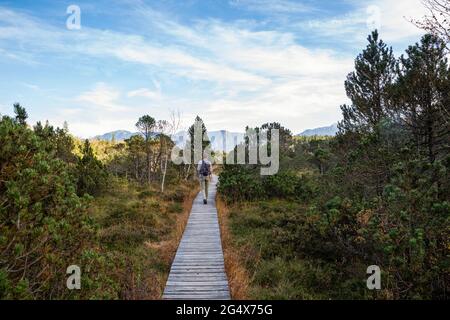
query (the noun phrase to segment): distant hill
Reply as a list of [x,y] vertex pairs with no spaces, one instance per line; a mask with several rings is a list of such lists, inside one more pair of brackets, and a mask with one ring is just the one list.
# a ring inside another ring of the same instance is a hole
[[305,131],[299,134],[299,136],[304,136],[308,137],[315,136],[334,136],[337,134],[338,130],[337,123],[327,127],[323,127],[312,129],[305,130]]
[[[244,141],[244,133],[235,132],[231,132],[224,130],[212,131],[208,132],[208,136],[211,142],[212,149],[216,151],[223,151],[230,152],[238,144]],[[118,130],[93,137],[92,139],[104,141],[112,141],[114,136],[115,141],[123,141],[141,133],[136,132],[132,132],[125,130]],[[337,124],[334,124],[330,126],[306,130],[298,135],[300,136],[335,136],[338,131]],[[183,146],[188,139],[188,133],[185,131],[180,131],[172,137],[178,146]]]
[[123,141],[130,138],[130,137],[141,134],[137,132],[131,132],[124,130],[116,130],[118,131],[109,132],[102,135],[99,135],[92,138],[92,139],[96,140],[107,141],[112,141],[114,137],[116,142],[117,141]]
[[[211,142],[212,149],[216,151],[225,151],[229,152],[238,144],[244,141],[244,133],[230,132],[224,130],[219,131],[214,131],[208,132],[208,136]],[[105,141],[112,141],[114,136],[115,141],[123,141],[133,136],[141,134],[137,132],[132,132],[124,130],[118,130],[93,137],[92,139],[96,140]],[[181,131],[172,137],[178,146],[183,146],[187,140],[188,134],[186,131]]]

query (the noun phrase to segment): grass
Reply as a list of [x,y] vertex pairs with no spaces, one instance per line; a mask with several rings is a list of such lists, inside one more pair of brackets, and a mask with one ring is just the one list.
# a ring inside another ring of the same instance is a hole
[[339,274],[339,266],[335,266],[302,254],[298,252],[289,232],[289,223],[296,220],[292,218],[299,215],[305,215],[306,209],[303,204],[284,200],[275,200],[255,202],[248,202],[227,206],[219,199],[217,203],[222,232],[226,268],[233,298],[237,299],[278,300],[338,299],[343,296],[353,298],[349,294],[357,284],[351,282],[343,283]]
[[223,200],[218,196],[216,200],[216,204],[218,212],[218,216],[221,230],[221,235],[225,266],[230,288],[231,297],[236,300],[244,300],[248,298],[249,275],[240,258],[246,256],[244,253],[245,249],[236,247],[233,242],[230,232],[229,221],[229,211]]
[[196,187],[192,185],[168,186],[164,195],[159,192],[157,186],[143,186],[121,179],[116,179],[110,185],[107,193],[94,199],[90,210],[90,214],[98,224],[99,252],[115,266],[98,270],[105,273],[104,277],[109,281],[108,291],[103,287],[101,291],[111,292],[108,296],[102,296],[97,298],[140,299],[160,299],[165,285],[176,250],[189,214],[193,199],[197,191]]

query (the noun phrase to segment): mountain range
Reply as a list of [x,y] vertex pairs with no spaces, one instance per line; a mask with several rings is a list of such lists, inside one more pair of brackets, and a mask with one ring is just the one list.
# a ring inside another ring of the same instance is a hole
[[133,136],[141,134],[137,132],[132,132],[125,130],[116,130],[118,131],[114,131],[106,133],[102,135],[94,136],[96,137],[91,138],[92,140],[109,141],[115,140],[116,141],[123,141],[132,137]]
[[338,128],[337,123],[335,123],[330,126],[317,128],[313,129],[309,129],[304,131],[297,136],[300,136],[310,137],[313,136],[334,136],[338,133]]
[[[212,149],[218,151],[224,151],[229,152],[238,144],[244,141],[244,133],[235,132],[231,132],[224,130],[218,131],[209,131],[208,136],[211,142]],[[94,140],[109,141],[115,140],[116,141],[123,141],[141,133],[137,132],[132,132],[124,130],[118,130],[93,137]],[[330,125],[331,126],[305,130],[297,136],[304,136],[308,137],[317,135],[318,136],[334,136],[338,131],[337,124]],[[188,139],[188,135],[187,131],[181,131],[172,137],[175,143],[180,147],[182,147]]]

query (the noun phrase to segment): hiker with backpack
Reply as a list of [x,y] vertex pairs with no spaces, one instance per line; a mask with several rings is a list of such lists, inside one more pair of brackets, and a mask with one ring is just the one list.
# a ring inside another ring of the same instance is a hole
[[203,193],[203,202],[206,206],[207,202],[208,192],[208,188],[211,176],[212,176],[212,167],[211,163],[207,158],[207,156],[205,152],[203,155],[203,159],[198,163],[197,170],[200,183],[200,186]]

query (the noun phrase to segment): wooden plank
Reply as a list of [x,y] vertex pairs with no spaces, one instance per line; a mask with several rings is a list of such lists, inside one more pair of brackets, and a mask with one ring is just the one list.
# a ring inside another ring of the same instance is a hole
[[179,281],[175,282],[171,281],[168,281],[166,285],[166,289],[174,287],[176,288],[179,287],[181,288],[186,287],[192,288],[193,287],[198,287],[202,289],[206,287],[214,288],[223,287],[227,287],[228,285],[228,281],[224,280],[226,281],[210,281],[206,282],[190,281]]
[[209,285],[205,284],[201,285],[196,284],[188,285],[183,285],[179,284],[175,285],[167,285],[166,288],[166,292],[188,291],[199,292],[212,291],[219,292],[223,291],[228,292],[228,283],[224,285]]
[[212,276],[208,277],[202,276],[184,276],[176,277],[178,276],[173,276],[168,278],[167,284],[175,282],[187,282],[185,283],[194,282],[214,282],[219,281],[219,282],[223,281],[227,281],[226,277],[222,276]]
[[169,296],[170,294],[177,295],[189,294],[202,295],[222,295],[224,296],[228,294],[228,287],[224,288],[226,289],[216,290],[212,289],[208,290],[197,290],[194,288],[179,289],[172,291],[168,290],[167,293]]
[[194,277],[195,276],[200,277],[204,276],[205,277],[216,277],[218,276],[225,277],[225,274],[215,271],[217,272],[194,272],[196,271],[184,272],[179,271],[177,272],[173,272],[169,275],[169,279],[172,275],[175,276],[180,276],[178,277],[185,276],[190,276]]
[[221,300],[230,299],[229,287],[224,265],[224,260],[220,237],[220,229],[217,216],[217,211],[214,200],[216,192],[215,182],[217,178],[216,176],[211,183],[208,198],[208,204],[204,206],[201,192],[199,193],[194,201],[188,221],[174,260],[172,264],[171,269],[166,285],[163,296],[164,299],[199,299],[197,300],[210,299]]
[[218,268],[208,267],[206,266],[202,268],[198,267],[176,267],[171,270],[176,271],[182,271],[186,272],[191,271],[196,272],[194,271],[201,272],[224,272],[224,268]]

